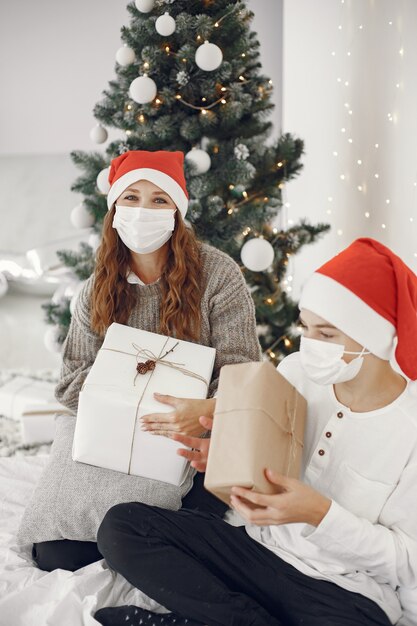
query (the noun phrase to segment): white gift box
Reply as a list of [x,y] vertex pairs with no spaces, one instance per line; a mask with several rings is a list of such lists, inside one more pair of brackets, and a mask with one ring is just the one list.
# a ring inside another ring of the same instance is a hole
[[[177,449],[183,446],[167,437],[154,435],[141,430],[140,417],[152,413],[173,412],[173,407],[158,402],[152,395],[156,392],[184,398],[206,399],[214,365],[215,349],[114,323],[108,329],[102,346],[80,392],[73,448],[73,460],[178,485],[182,483],[185,478],[188,467],[187,461],[176,453]],[[136,372],[137,363],[143,363],[154,358],[159,358],[153,370],[143,374]]]
[[25,408],[28,404],[33,405],[44,405],[52,402],[56,403],[54,391],[57,383],[35,380],[29,377],[17,376],[11,380],[11,381],[0,387],[0,414],[12,419],[19,420]]
[[55,402],[41,405],[37,404],[26,405],[21,415],[21,426],[22,440],[24,444],[28,445],[46,443],[52,442],[55,434],[55,415],[65,413],[70,414],[71,412],[59,403]]

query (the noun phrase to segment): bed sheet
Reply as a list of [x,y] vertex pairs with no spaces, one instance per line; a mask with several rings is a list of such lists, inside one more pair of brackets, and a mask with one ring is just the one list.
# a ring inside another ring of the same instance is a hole
[[31,556],[31,545],[17,546],[14,538],[25,507],[48,460],[48,455],[9,457],[0,459],[0,626],[96,626],[100,623],[92,617],[98,608],[131,604],[163,613],[165,609],[132,586],[122,577],[109,569],[104,560],[89,565],[75,572],[60,570],[45,572],[38,569],[33,563]]

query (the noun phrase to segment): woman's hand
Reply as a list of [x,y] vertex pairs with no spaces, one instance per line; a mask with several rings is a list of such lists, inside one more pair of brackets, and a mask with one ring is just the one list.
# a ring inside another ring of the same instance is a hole
[[155,413],[141,417],[142,429],[154,434],[171,436],[175,433],[190,436],[198,436],[203,434],[205,430],[199,421],[199,417],[203,415],[211,417],[214,412],[216,400],[214,398],[206,400],[177,398],[172,396],[154,393],[155,399],[164,404],[171,406],[174,410],[168,413]]
[[300,522],[318,526],[330,508],[331,500],[308,485],[296,479],[287,477],[268,469],[265,473],[268,480],[276,487],[277,493],[270,495],[261,494],[245,488],[237,487],[232,488],[231,502],[234,509],[249,522],[256,525],[276,525]]
[[[190,461],[191,466],[200,472],[205,472],[206,468],[209,449],[211,440],[208,438],[191,437],[178,434],[173,434],[171,438],[176,441],[194,449],[190,450],[179,448],[176,453]],[[199,419],[200,424],[204,427],[205,430],[212,430],[213,420],[202,415]]]

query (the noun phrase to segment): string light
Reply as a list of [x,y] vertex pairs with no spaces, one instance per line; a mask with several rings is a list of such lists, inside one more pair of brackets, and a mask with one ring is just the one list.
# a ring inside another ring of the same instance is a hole
[[[341,18],[334,26],[341,45],[338,47],[333,43],[328,55],[339,58],[342,62],[334,76],[334,80],[342,87],[346,87],[346,95],[351,87],[352,79],[347,73],[351,69],[356,70],[354,66],[348,66],[344,69],[343,60],[347,64],[357,56],[357,50],[354,46],[355,38],[349,41],[348,46],[342,47],[345,40],[345,31],[350,32],[351,22],[351,4],[341,0],[340,5],[347,19],[345,23]],[[335,145],[335,149],[331,153],[334,157],[342,160],[338,175],[340,185],[347,185],[350,181],[365,200],[367,192],[367,182],[370,178],[379,186],[382,182],[382,175],[376,167],[373,171],[363,167],[369,163],[358,156],[353,162],[362,170],[352,170],[357,176],[360,172],[367,176],[362,180],[356,180],[347,166],[349,162],[345,162],[344,158],[349,159],[349,153],[343,152],[343,148],[338,149]],[[340,132],[348,144],[358,143],[350,125],[342,122],[340,126]],[[398,120],[398,112],[392,103],[385,113],[386,124],[396,124]],[[345,95],[342,101],[345,113],[342,119],[352,119],[354,112],[350,102],[351,96]],[[405,58],[405,45],[400,41],[391,49],[394,55],[398,54],[401,58]],[[398,94],[397,90],[403,87],[403,82],[399,78],[392,80],[392,90],[394,94]],[[327,198],[328,204],[324,208],[328,216],[333,213],[330,207],[334,196],[328,193]],[[368,23],[360,22],[355,25],[358,40],[360,30],[364,32]],[[390,197],[382,197],[383,206],[391,207],[392,202]],[[376,138],[370,145],[377,151],[381,145]],[[370,212],[364,208],[362,215],[369,220],[371,216]],[[396,23],[394,19],[387,19],[384,25],[392,26]],[[335,231],[339,237],[343,235],[343,229],[335,227]],[[407,219],[411,224],[417,221],[413,215],[409,215]],[[385,222],[380,224],[381,229],[388,230],[389,224]],[[417,188],[417,181],[414,179],[413,186]],[[417,250],[413,256],[417,259]]]

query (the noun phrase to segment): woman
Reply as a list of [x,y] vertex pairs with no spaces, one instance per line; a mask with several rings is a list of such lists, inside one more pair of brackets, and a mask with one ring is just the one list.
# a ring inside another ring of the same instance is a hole
[[[270,496],[234,486],[231,505],[246,520],[246,526],[236,527],[204,512],[179,511],[173,512],[136,503],[114,506],[105,516],[98,533],[98,546],[111,568],[124,575],[129,582],[175,613],[162,616],[134,607],[103,608],[94,617],[105,626],[142,623],[174,625],[333,626],[363,626],[396,624],[402,613],[398,595],[402,588],[417,589],[417,382],[417,364],[417,277],[394,253],[373,239],[359,239],[313,274],[304,287],[300,303],[303,332],[300,351],[285,358],[277,368],[307,400],[308,409],[301,480],[291,479],[266,469],[266,475],[277,491]],[[181,452],[200,470],[204,470],[210,441],[178,435],[174,438],[198,450]],[[389,361],[395,347],[396,360],[404,375],[392,367]],[[202,426],[210,428],[210,419],[201,418]],[[406,624],[417,624],[417,615],[411,613],[412,621]]]
[[[224,253],[198,241],[192,231],[183,223],[189,205],[183,167],[184,153],[163,151],[128,151],[112,161],[109,176],[108,213],[104,220],[102,242],[98,250],[94,275],[87,281],[79,296],[63,351],[62,375],[55,392],[57,399],[76,414],[80,389],[94,361],[107,329],[113,321],[148,331],[173,336],[216,348],[216,359],[207,400],[187,399],[157,395],[157,400],[172,407],[172,411],[143,416],[143,429],[162,435],[182,434],[199,436],[205,433],[198,420],[199,415],[213,415],[219,371],[224,364],[260,360],[260,347],[257,339],[254,305],[241,272],[236,263]],[[41,569],[75,569],[102,558],[95,543],[62,540],[34,544],[33,557]],[[196,476],[193,488],[182,502],[184,507],[207,510],[222,515],[226,508],[203,489],[201,476]]]

